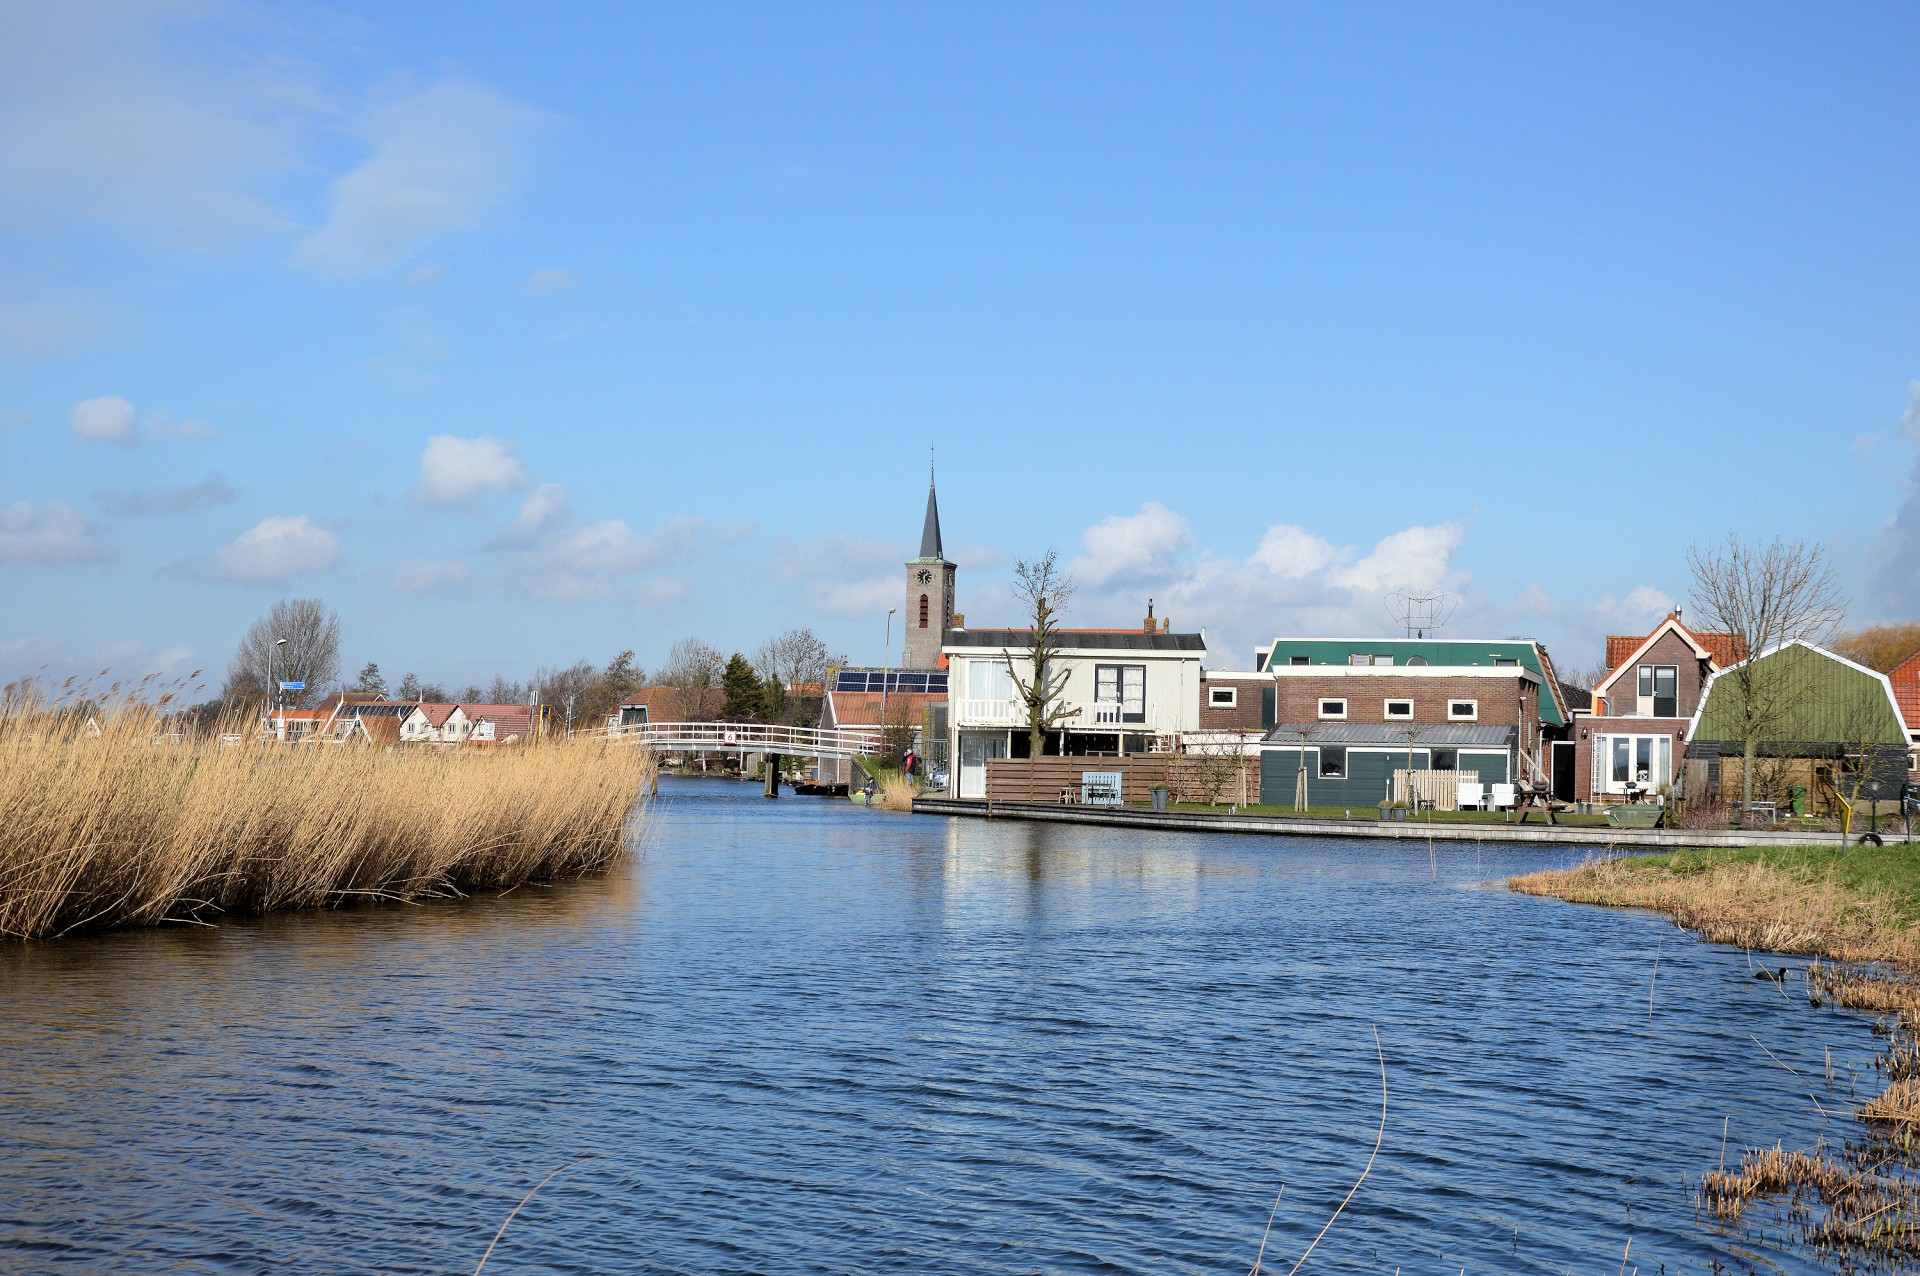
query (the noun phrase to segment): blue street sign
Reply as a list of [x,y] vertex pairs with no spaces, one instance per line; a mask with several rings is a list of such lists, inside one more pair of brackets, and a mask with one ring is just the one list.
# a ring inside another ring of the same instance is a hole
[[305,689],[306,685],[303,681],[283,681],[278,684],[281,691],[301,691]]

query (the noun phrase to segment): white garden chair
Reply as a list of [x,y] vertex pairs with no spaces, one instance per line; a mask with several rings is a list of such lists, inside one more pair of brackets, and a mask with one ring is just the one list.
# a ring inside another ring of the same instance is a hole
[[1482,809],[1486,800],[1486,788],[1482,783],[1462,781],[1457,783],[1456,810]]
[[1492,786],[1492,808],[1505,810],[1513,808],[1516,804],[1516,786],[1510,783],[1496,783]]

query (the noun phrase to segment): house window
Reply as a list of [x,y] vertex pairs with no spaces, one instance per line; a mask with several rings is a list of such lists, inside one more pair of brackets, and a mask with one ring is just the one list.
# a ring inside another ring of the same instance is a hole
[[1391,666],[1394,662],[1394,658],[1390,655],[1375,655],[1372,659],[1372,664],[1376,666]]
[[1214,687],[1209,689],[1209,706],[1217,708],[1232,708],[1237,707],[1237,688],[1230,686],[1224,687]]
[[1672,737],[1663,734],[1656,736],[1643,735],[1597,736],[1595,752],[1596,789],[1604,793],[1622,793],[1630,786],[1637,788],[1657,788],[1672,783]]
[[1450,721],[1477,721],[1477,700],[1450,700],[1448,706],[1448,717]]
[[1319,778],[1345,778],[1347,773],[1346,764],[1346,749],[1342,746],[1322,746],[1319,750]]
[[1518,667],[1519,662],[1516,658],[1502,657],[1495,657],[1493,660],[1493,666],[1499,668],[1509,668]]
[[1641,665],[1638,670],[1638,693],[1642,700],[1650,703],[1641,707],[1652,716],[1670,718],[1678,716],[1677,705],[1677,666],[1659,665]]
[[1095,665],[1095,682],[1096,720],[1102,719],[1124,723],[1144,723],[1146,719],[1144,695],[1145,665]]
[[1292,656],[1289,660],[1289,666],[1306,666],[1311,662],[1308,656]]
[[929,596],[923,593],[919,598],[918,613],[918,627],[925,630],[928,626],[929,616]]
[[1434,749],[1430,756],[1430,767],[1434,770],[1450,771],[1458,769],[1458,754],[1456,749]]
[[1372,664],[1372,656],[1369,654],[1350,654],[1348,660],[1350,666],[1368,666]]
[[1389,699],[1384,702],[1385,715],[1386,719],[1411,719],[1413,715],[1413,701],[1409,699]]
[[1317,715],[1322,719],[1345,719],[1347,710],[1347,703],[1345,699],[1320,699]]

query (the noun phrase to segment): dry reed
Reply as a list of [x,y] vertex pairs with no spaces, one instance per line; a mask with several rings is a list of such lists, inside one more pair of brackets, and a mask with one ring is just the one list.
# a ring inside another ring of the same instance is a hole
[[883,773],[878,780],[873,805],[883,810],[894,812],[911,812],[916,792],[913,782],[908,778],[897,773]]
[[654,765],[649,751],[585,741],[476,748],[285,745],[167,737],[156,711],[136,704],[108,713],[97,729],[81,716],[16,703],[0,719],[0,937],[35,938],[94,928],[150,925],[374,899],[406,900],[490,890],[593,872],[610,864],[632,843],[629,825]]

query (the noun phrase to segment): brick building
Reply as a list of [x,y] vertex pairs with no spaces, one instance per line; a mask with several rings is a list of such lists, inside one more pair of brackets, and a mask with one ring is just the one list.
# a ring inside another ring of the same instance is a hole
[[1607,641],[1608,671],[1593,688],[1592,713],[1580,716],[1574,736],[1574,799],[1582,801],[1622,801],[1641,794],[1660,794],[1680,773],[1688,727],[1712,673],[1739,658],[1731,635],[1691,632],[1676,612],[1668,614],[1647,636],[1609,635]]
[[1281,665],[1268,670],[1275,692],[1275,723],[1262,746],[1261,790],[1268,802],[1293,792],[1303,769],[1312,805],[1372,806],[1392,796],[1392,773],[1401,770],[1459,772],[1458,779],[1492,785],[1543,775],[1547,729],[1540,716],[1543,675],[1518,663],[1474,666],[1370,664]]

